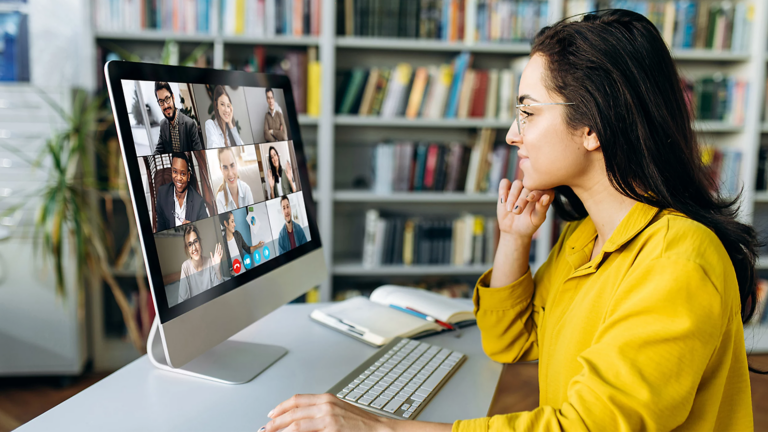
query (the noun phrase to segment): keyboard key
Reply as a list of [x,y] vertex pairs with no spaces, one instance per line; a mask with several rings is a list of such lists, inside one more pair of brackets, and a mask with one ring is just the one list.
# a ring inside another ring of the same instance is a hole
[[426,389],[422,387],[416,390],[415,393],[420,395],[427,396],[431,393],[432,390]]
[[362,391],[354,391],[345,396],[345,398],[346,400],[355,401],[359,398],[364,394]]
[[337,393],[337,397],[340,398],[342,398],[347,394],[349,393],[345,391],[340,391],[342,392]]
[[408,410],[410,407],[410,405],[409,404],[405,404],[400,407],[404,410]]
[[388,412],[393,413],[398,409],[403,402],[402,400],[394,399],[388,403],[384,408],[384,410]]
[[412,412],[407,411],[401,415],[405,418],[410,418],[412,414]]
[[373,398],[363,397],[362,397],[356,401],[360,404],[365,405],[369,405],[373,400]]
[[411,399],[418,401],[422,401],[427,397],[419,394],[413,394],[412,396],[411,394]]
[[422,385],[425,389],[434,390],[434,389],[448,373],[450,369],[440,368],[434,372]]
[[422,402],[420,401],[416,401],[411,404],[412,407],[416,407],[420,406]]
[[380,409],[389,401],[381,397],[380,397],[378,398],[370,404],[371,407]]

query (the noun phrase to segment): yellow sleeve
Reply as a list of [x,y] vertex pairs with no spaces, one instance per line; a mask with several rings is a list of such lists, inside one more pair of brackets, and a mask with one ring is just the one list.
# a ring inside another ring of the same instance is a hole
[[473,295],[474,312],[481,335],[482,344],[485,352],[492,360],[502,363],[512,363],[520,361],[532,361],[538,359],[538,327],[543,314],[552,278],[563,245],[578,224],[568,223],[555,246],[551,250],[547,260],[537,271],[534,278],[529,270],[519,279],[511,284],[500,288],[490,288],[490,282],[493,269],[489,270],[478,279]]
[[669,431],[681,424],[688,416],[703,373],[720,340],[728,320],[737,314],[724,310],[723,295],[698,264],[682,259],[660,258],[632,270],[619,287],[592,346],[583,352],[577,359],[583,366],[582,372],[571,380],[567,388],[568,400],[559,409],[549,406],[542,406],[532,411],[454,422],[453,431],[624,431],[628,430]]

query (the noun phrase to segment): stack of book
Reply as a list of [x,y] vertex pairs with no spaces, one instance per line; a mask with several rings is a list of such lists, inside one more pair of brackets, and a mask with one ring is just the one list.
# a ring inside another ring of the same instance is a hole
[[277,35],[302,36],[308,35],[320,36],[320,14],[321,0],[94,0],[94,13],[95,27],[100,31],[124,31],[161,30],[179,33],[198,34],[246,35],[256,37],[271,37]]
[[702,1],[688,0],[665,1],[653,0],[567,0],[565,16],[569,17],[590,11],[612,8],[628,9],[644,15],[655,24],[664,39],[670,47],[681,49],[699,49],[728,50],[736,52],[748,52],[751,28],[755,14],[753,2],[745,0]]
[[[701,155],[703,162],[711,179],[713,187],[721,196],[728,198],[735,198],[740,191],[741,187],[740,182],[740,167],[742,156],[741,150],[710,146],[703,146]],[[761,158],[764,156],[761,149]]]
[[517,160],[517,148],[504,144],[494,147],[495,130],[483,129],[473,146],[458,142],[447,143],[411,142],[388,142],[378,144],[373,151],[372,170],[372,190],[378,194],[388,194],[394,192],[425,191],[477,193],[495,193],[502,178],[513,180],[522,176]]
[[301,36],[319,36],[321,24],[320,20],[321,0],[218,0],[221,2],[222,30],[223,35],[246,35],[258,37],[271,37],[276,35]]
[[512,61],[509,69],[471,69],[472,56],[466,52],[458,55],[451,64],[415,67],[407,63],[401,63],[392,69],[384,67],[367,69],[359,68],[339,73],[337,77],[336,109],[338,114],[355,114],[363,116],[379,116],[385,118],[405,117],[409,119],[424,118],[430,119],[451,118],[461,118],[512,119],[518,83],[527,58],[519,58]]
[[[378,210],[370,209],[366,213],[362,263],[364,267],[375,267],[385,265],[447,265],[460,266],[492,264],[498,240],[497,231],[497,221],[495,216],[490,217],[466,213],[456,218],[394,215],[384,215]],[[536,249],[532,245],[531,252]]]
[[338,35],[351,36],[417,38],[472,43],[477,41],[488,42],[509,42],[530,41],[539,29],[547,24],[548,4],[545,0],[346,0],[338,0],[337,5]]
[[217,30],[217,15],[214,9],[214,0],[94,0],[94,27],[100,31],[123,31],[160,30],[179,33],[194,34],[214,34]]
[[744,125],[746,105],[749,85],[746,80],[724,75],[718,73],[711,76],[700,77],[694,80],[684,79],[683,84],[684,91],[694,116],[698,120],[713,120],[722,121],[734,125]]

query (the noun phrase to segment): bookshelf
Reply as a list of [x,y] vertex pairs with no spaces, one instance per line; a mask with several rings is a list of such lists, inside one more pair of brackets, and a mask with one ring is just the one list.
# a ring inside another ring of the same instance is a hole
[[[321,0],[321,23],[319,36],[276,36],[271,38],[212,34],[178,34],[159,31],[94,32],[95,44],[105,41],[154,44],[159,48],[167,38],[182,43],[212,43],[212,67],[222,68],[230,49],[259,45],[272,49],[317,47],[322,70],[321,85],[321,111],[318,117],[298,116],[304,142],[316,143],[317,161],[317,186],[312,192],[318,208],[318,220],[330,276],[321,288],[320,300],[327,301],[333,299],[336,282],[375,277],[382,279],[453,275],[471,278],[480,274],[487,266],[392,266],[364,267],[355,259],[354,247],[344,237],[350,235],[349,222],[363,218],[366,209],[377,208],[448,214],[464,211],[482,211],[492,215],[496,195],[428,192],[400,192],[382,195],[350,188],[337,180],[343,168],[338,159],[347,148],[376,143],[383,139],[411,137],[415,140],[436,136],[447,142],[454,134],[466,139],[470,132],[492,127],[502,136],[511,125],[511,120],[475,118],[461,119],[410,119],[335,114],[334,89],[336,85],[336,71],[354,67],[393,66],[399,62],[411,62],[414,66],[446,62],[462,51],[472,52],[481,68],[497,68],[529,53],[530,45],[524,42],[493,43],[394,38],[390,37],[359,37],[338,35],[336,1]],[[740,218],[747,223],[753,221],[756,204],[768,203],[768,191],[756,192],[757,155],[761,140],[768,134],[768,121],[762,121],[761,113],[765,100],[766,70],[768,66],[768,3],[753,0],[754,10],[748,49],[739,51],[700,49],[673,49],[672,54],[684,75],[694,77],[719,71],[750,80],[744,122],[740,125],[719,121],[697,121],[694,125],[704,141],[713,145],[743,152],[738,181],[744,188]],[[747,327],[747,340],[754,352],[768,352],[768,326]],[[540,232],[532,268],[546,260],[553,235],[550,224],[545,224]],[[544,0],[548,5],[548,21],[553,22],[563,17],[568,0]],[[768,256],[759,263],[758,269],[768,271]],[[370,160],[360,160],[360,164],[368,164]]]

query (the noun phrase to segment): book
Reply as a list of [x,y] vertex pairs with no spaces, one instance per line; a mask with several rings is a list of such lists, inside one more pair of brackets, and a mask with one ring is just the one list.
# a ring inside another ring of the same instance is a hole
[[307,84],[306,107],[308,115],[316,117],[320,115],[321,87],[321,65],[317,58],[317,47],[309,47],[308,50],[307,79]]
[[422,289],[390,285],[384,285],[374,290],[368,298],[360,296],[351,298],[328,307],[313,310],[309,317],[316,322],[373,346],[382,346],[397,337],[417,338],[445,331],[446,327],[434,322],[420,318],[403,310],[409,308],[459,328],[476,323],[471,302],[454,299]]

